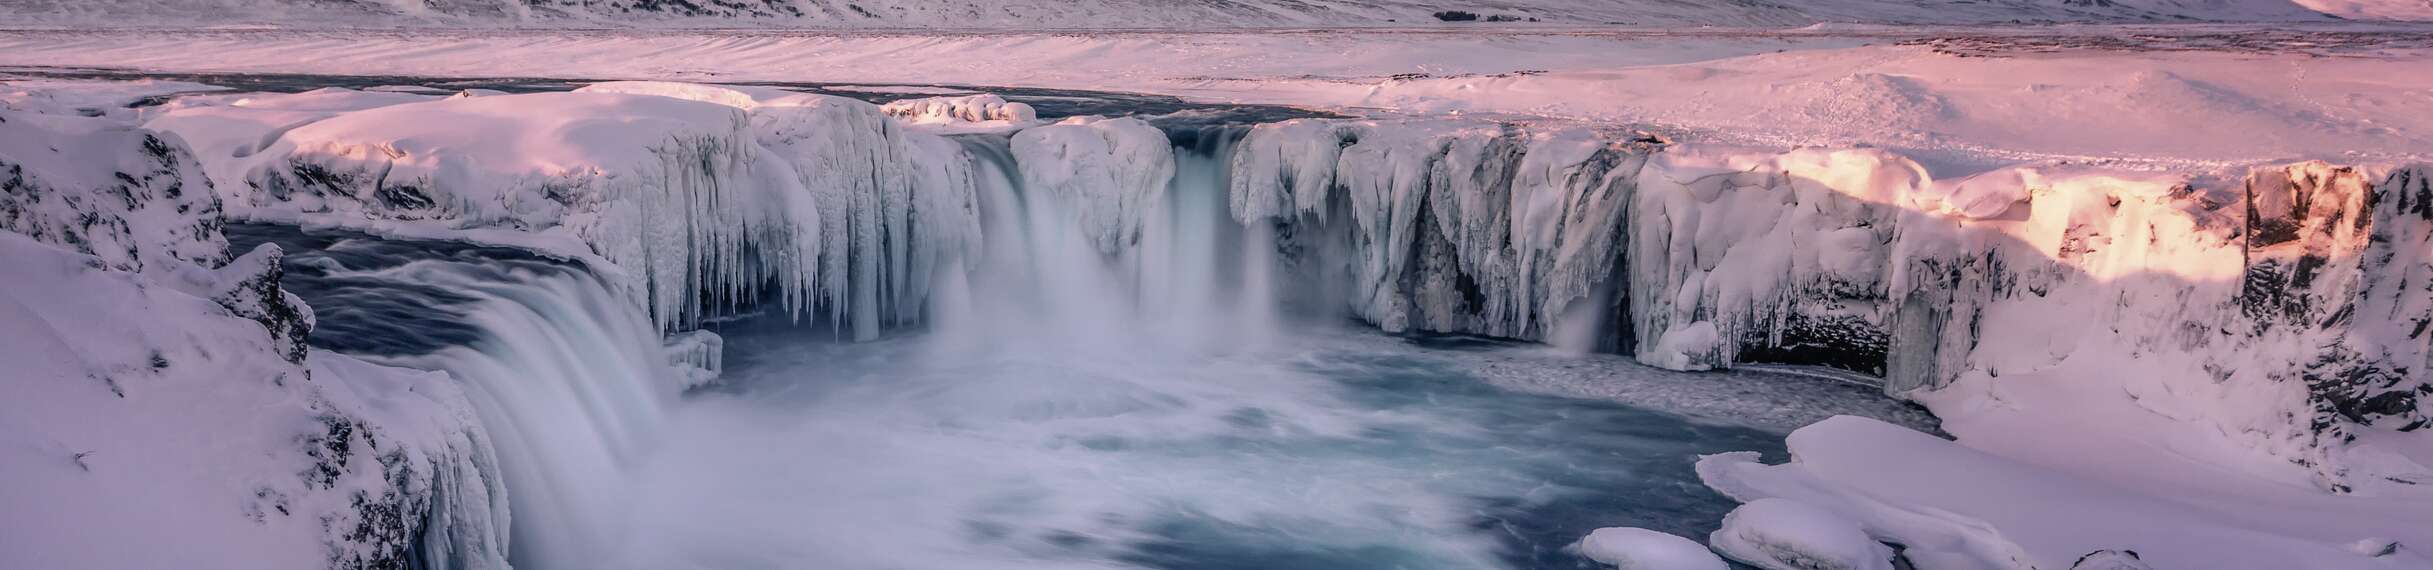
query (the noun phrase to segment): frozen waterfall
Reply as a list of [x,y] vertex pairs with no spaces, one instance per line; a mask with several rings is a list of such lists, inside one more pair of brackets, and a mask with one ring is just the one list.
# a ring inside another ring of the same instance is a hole
[[[200,153],[234,217],[513,246],[557,259],[492,267],[408,262],[379,276],[435,285],[486,309],[410,352],[412,365],[455,372],[468,384],[509,461],[519,559],[578,560],[622,531],[591,525],[614,507],[621,462],[649,442],[659,407],[706,369],[671,372],[661,336],[733,314],[772,309],[861,342],[917,330],[940,351],[1224,352],[1269,341],[1295,320],[1357,319],[1391,332],[1462,333],[1614,352],[1669,370],[1724,369],[1750,363],[1827,365],[1882,379],[1885,392],[1939,406],[1978,405],[2023,378],[2112,400],[2303,471],[2325,490],[2356,491],[2391,483],[2345,450],[2376,432],[2427,428],[2433,302],[2425,167],[2346,167],[2307,162],[2211,176],[2132,173],[2063,164],[2023,165],[1942,181],[1912,160],[1880,149],[1751,150],[1675,144],[1637,133],[1446,120],[1301,119],[1253,125],[1188,126],[1169,118],[1075,117],[946,135],[909,128],[876,104],[770,88],[635,82],[598,84],[572,93],[427,99],[309,117],[207,107],[169,110],[154,123],[197,140],[261,142]],[[2132,360],[2153,375],[2122,380],[2076,370]]]

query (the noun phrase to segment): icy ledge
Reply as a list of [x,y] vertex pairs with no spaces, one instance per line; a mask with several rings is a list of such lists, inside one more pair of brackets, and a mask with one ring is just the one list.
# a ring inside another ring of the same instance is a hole
[[823,314],[858,338],[874,338],[884,327],[918,318],[937,267],[971,249],[978,238],[967,163],[960,146],[938,136],[910,133],[869,103],[766,89],[637,82],[601,84],[570,93],[436,97],[332,91],[185,105],[156,116],[147,124],[197,141],[234,219],[350,228],[388,235],[472,240],[525,247],[590,261],[670,331],[740,305],[772,301],[796,315]]
[[2431,480],[2422,463],[2377,442],[2418,439],[2432,414],[2433,330],[2433,197],[2427,167],[2347,167],[2311,162],[2200,176],[2130,173],[2064,165],[2027,165],[1941,181],[1907,158],[1873,149],[1805,149],[1783,152],[1663,144],[1608,134],[1458,123],[1299,120],[1253,128],[1232,158],[1231,206],[1237,221],[1281,227],[1288,264],[1317,283],[1336,284],[1349,311],[1387,330],[1467,332],[1626,352],[1649,364],[1676,369],[1725,368],[1743,362],[1825,364],[1885,377],[1888,393],[1925,402],[1946,419],[2025,407],[2053,423],[2112,417],[2108,425],[2182,441],[2182,450],[2228,464],[2281,461],[2252,470],[2283,482],[2341,492],[2397,491]]

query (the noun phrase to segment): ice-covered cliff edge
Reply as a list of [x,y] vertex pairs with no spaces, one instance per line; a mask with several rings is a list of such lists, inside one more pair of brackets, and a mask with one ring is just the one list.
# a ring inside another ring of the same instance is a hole
[[217,216],[217,201],[195,168],[195,159],[177,139],[100,120],[0,112],[0,163],[7,173],[0,218],[0,326],[12,340],[0,349],[11,397],[0,401],[0,477],[10,481],[0,500],[14,516],[0,534],[0,565],[15,567],[399,567],[418,562],[434,567],[502,567],[507,515],[488,441],[462,392],[445,376],[384,367],[303,346],[313,315],[279,288],[281,250],[266,247],[229,261]]
[[257,96],[226,105],[186,105],[160,114],[147,124],[196,139],[236,219],[335,226],[406,236],[442,236],[531,247],[570,257],[593,259],[665,328],[682,328],[707,315],[768,299],[799,315],[820,311],[861,339],[920,314],[933,269],[971,247],[978,237],[966,162],[959,146],[938,136],[910,133],[865,102],[773,90],[624,82],[567,93],[365,101],[369,94],[345,96],[341,105],[305,105],[291,98],[340,98],[336,92]]
[[2170,418],[2219,445],[2304,466],[2318,486],[2339,491],[2421,479],[2407,464],[2345,452],[2358,430],[2418,430],[2425,426],[2433,278],[2426,277],[2425,167],[2358,168],[2306,163],[2221,175],[2160,175],[2034,164],[1938,182],[1909,159],[1873,149],[1756,151],[1657,144],[1624,136],[1360,121],[1306,120],[1258,126],[1233,156],[1232,205],[1237,219],[1286,227],[1288,262],[1338,276],[1349,312],[1389,330],[1464,332],[1618,348],[1649,364],[1690,370],[1755,362],[1826,364],[1886,377],[1887,392],[1927,402],[1949,418],[2000,402],[2020,386],[2101,362],[2120,362],[2121,370],[2064,382],[2069,390],[2126,395],[2129,416]]

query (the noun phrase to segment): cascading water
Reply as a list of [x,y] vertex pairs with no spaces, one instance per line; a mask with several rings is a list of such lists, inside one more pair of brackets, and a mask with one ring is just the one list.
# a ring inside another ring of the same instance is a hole
[[960,139],[973,156],[986,239],[982,259],[967,273],[968,283],[936,307],[933,331],[962,345],[994,339],[1050,337],[1067,346],[1114,346],[1150,340],[1163,344],[1215,348],[1238,346],[1271,335],[1274,324],[1273,246],[1265,228],[1247,228],[1229,221],[1224,190],[1229,171],[1226,158],[1242,131],[1220,128],[1186,133],[1175,152],[1177,165],[1171,186],[1140,207],[1140,231],[1123,236],[1122,248],[1109,253],[1093,242],[1075,218],[1074,197],[1024,190],[1022,169],[1002,136],[968,136]]

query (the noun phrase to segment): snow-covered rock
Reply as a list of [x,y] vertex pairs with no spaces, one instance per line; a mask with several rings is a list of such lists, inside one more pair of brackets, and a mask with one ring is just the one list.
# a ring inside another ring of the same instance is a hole
[[956,130],[974,130],[1016,128],[1038,122],[1036,112],[1029,104],[1007,101],[996,94],[976,94],[977,95],[929,97],[892,101],[881,106],[884,113],[913,125],[949,128]]
[[114,269],[139,270],[176,261],[214,266],[226,260],[226,245],[219,233],[219,203],[195,158],[177,138],[105,120],[0,111],[0,227],[99,258]]
[[[461,568],[504,568],[507,513],[488,440],[463,393],[448,377],[374,365],[302,346],[312,315],[279,287],[279,248],[266,246],[228,263],[210,191],[181,144],[140,130],[84,125],[36,131],[20,116],[2,114],[18,205],[66,208],[89,229],[99,219],[116,228],[105,241],[16,218],[0,238],[0,326],[12,341],[0,345],[0,361],[9,362],[8,398],[0,398],[0,505],[19,516],[0,523],[0,567],[402,567],[417,555],[430,564]],[[53,146],[80,152],[58,158],[17,151]]]
[[1698,542],[1678,536],[1641,528],[1615,527],[1597,529],[1575,546],[1576,550],[1591,560],[1615,566],[1619,570],[1724,570],[1728,568],[1724,561]]
[[1892,570],[1894,551],[1868,535],[1858,523],[1828,510],[1789,499],[1767,498],[1746,503],[1727,514],[1720,529],[1714,532],[1709,541],[1715,549],[1736,560],[1767,570]]

